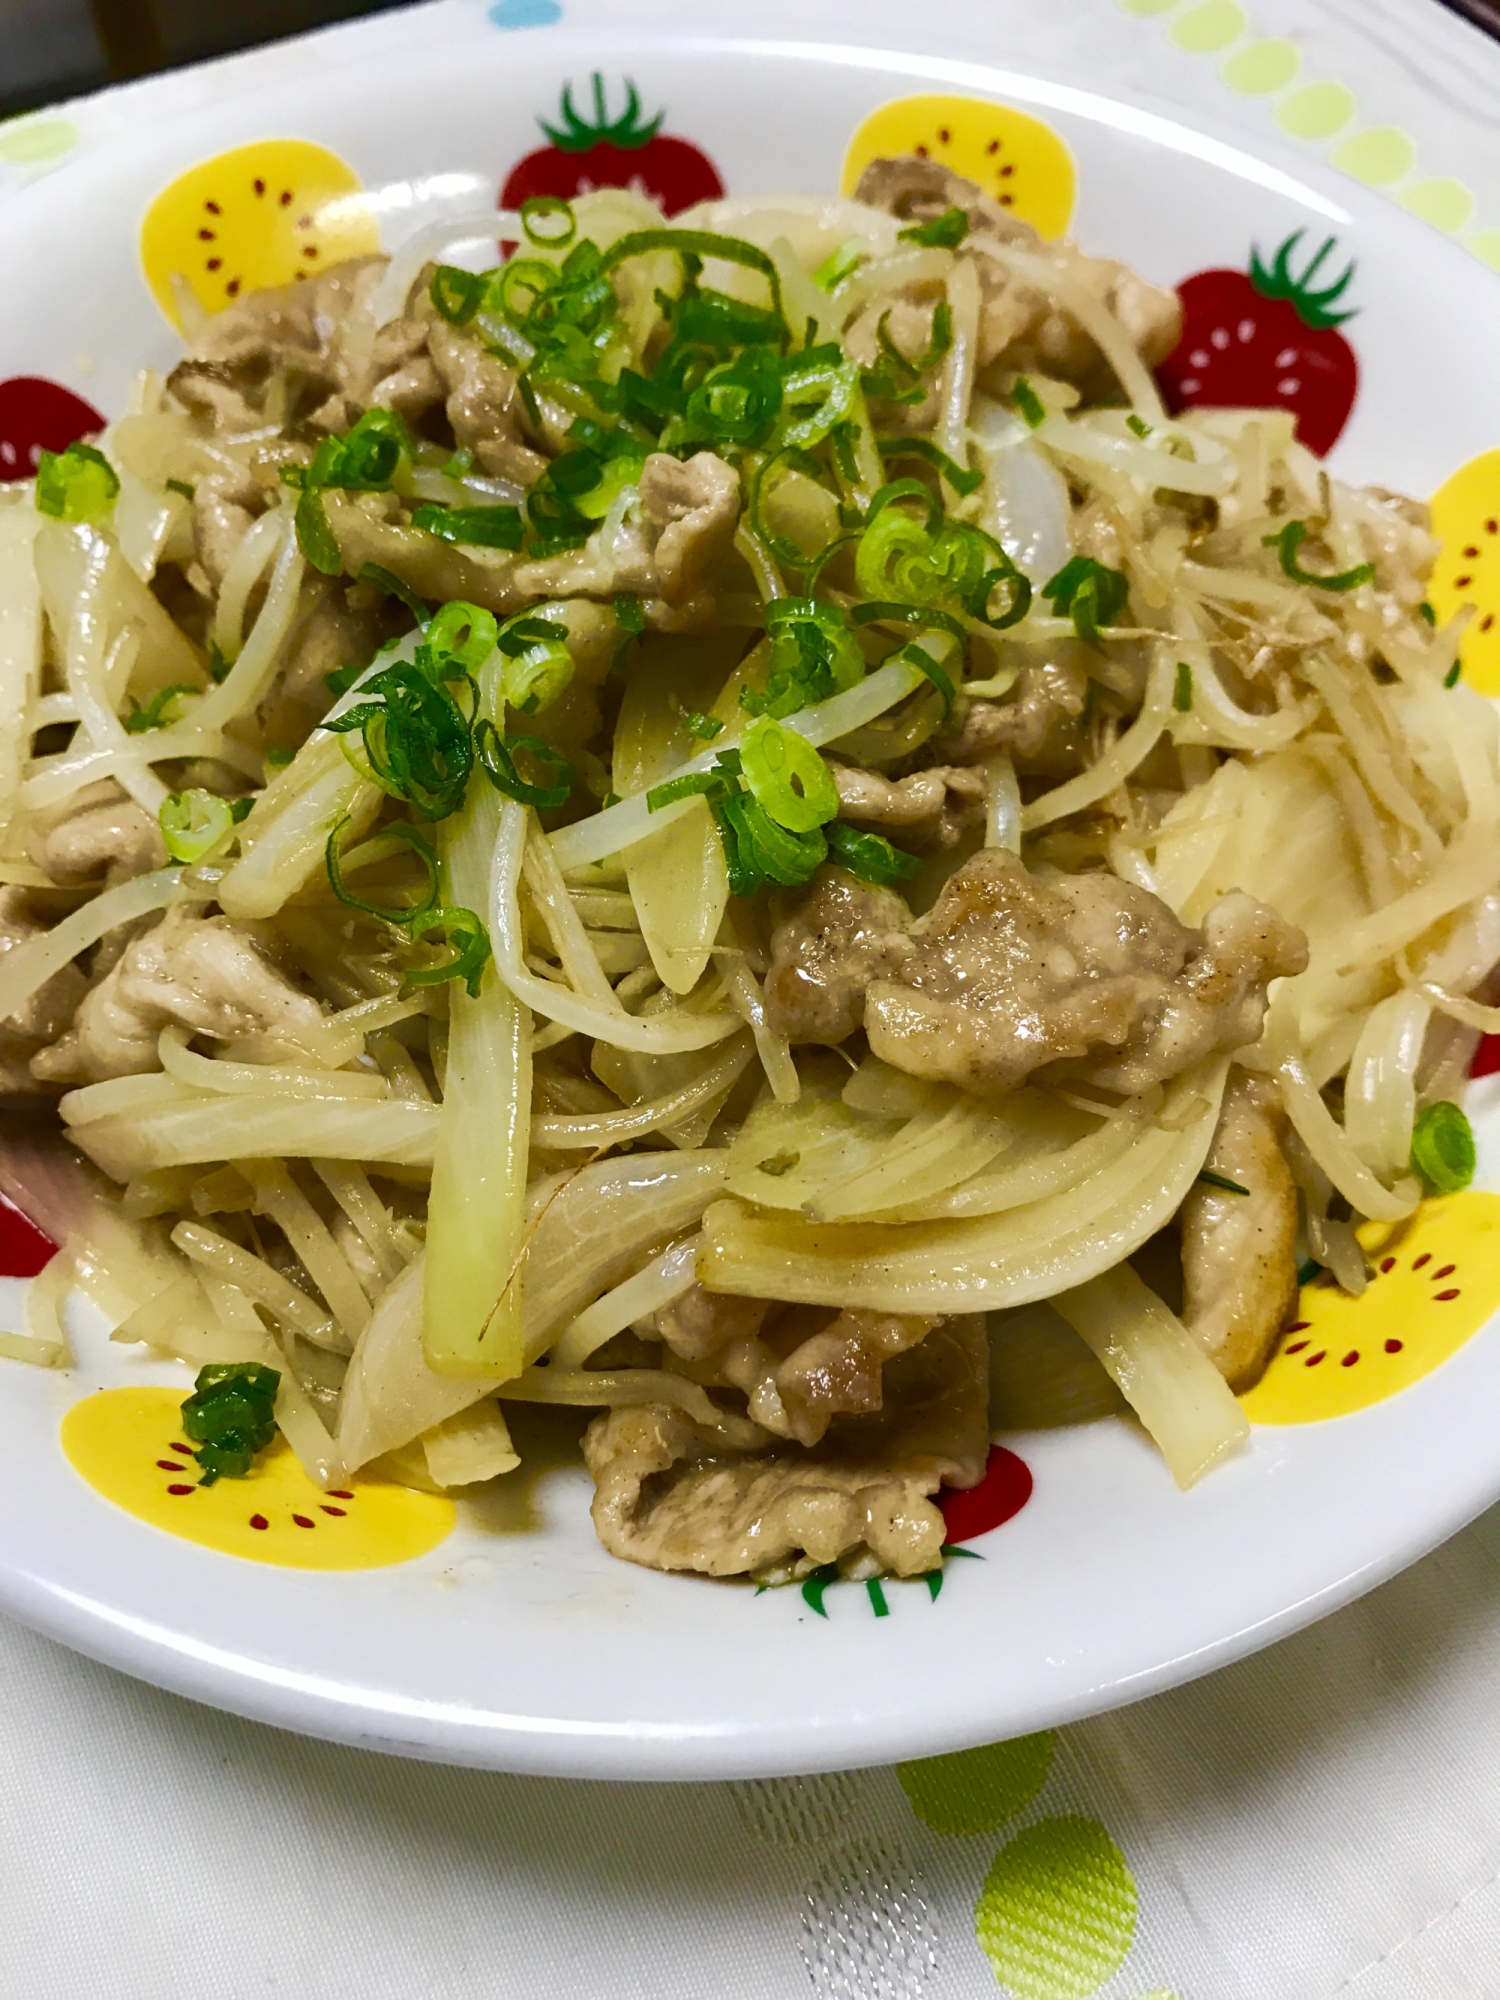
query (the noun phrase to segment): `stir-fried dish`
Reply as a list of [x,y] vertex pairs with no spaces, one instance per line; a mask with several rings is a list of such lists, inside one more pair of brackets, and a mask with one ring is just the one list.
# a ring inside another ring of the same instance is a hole
[[452,261],[475,221],[203,316],[181,290],[189,353],[96,442],[52,456],[0,506],[1,1054],[13,1113],[6,1183],[65,1244],[32,1296],[41,1347],[67,1284],[83,1282],[139,1340],[209,1369],[191,1409],[207,1477],[242,1472],[275,1425],[325,1484],[372,1465],[415,1485],[459,1488],[512,1471],[518,1405],[576,1406],[604,1546],[643,1565],[778,1581],[833,1562],[855,1575],[930,1571],[944,1542],[938,1490],[980,1481],[993,1430],[1133,1410],[1185,1486],[1244,1439],[1236,1392],[1257,1380],[1312,1268],[1352,1292],[1366,1280],[1360,1220],[1392,1221],[1473,1172],[1460,1095],[1500,945],[1500,764],[1493,712],[1457,679],[1461,620],[1436,630],[1424,593],[1435,549],[1421,504],[1331,478],[1277,410],[1164,411],[1152,372],[1179,336],[1178,301],[1115,263],[1050,244],[933,162],[874,163],[853,199],[722,200],[667,221],[643,197],[611,190],[489,221],[516,240],[486,271]]

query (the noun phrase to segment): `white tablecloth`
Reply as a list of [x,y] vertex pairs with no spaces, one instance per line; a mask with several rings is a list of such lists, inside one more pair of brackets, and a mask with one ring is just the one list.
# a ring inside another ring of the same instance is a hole
[[[1019,2000],[1098,1993],[1114,2000],[1485,2000],[1500,1993],[1500,1510],[1358,1606],[1212,1679],[949,1773],[948,1798],[987,1778],[999,1791],[981,1832],[952,1833],[921,1772],[867,1771],[802,1781],[652,1789],[524,1780],[411,1764],[300,1740],[159,1694],[0,1621],[0,1994],[114,2000],[243,2000],[277,1993],[326,2000],[956,2000],[995,1993],[998,1971]],[[1493,120],[1500,49],[1429,0],[1007,0],[996,30],[1023,20],[1026,61],[1172,101],[1225,127],[1277,131],[1379,186],[1500,265],[1500,153]],[[146,117],[346,52],[440,34],[473,15],[478,0],[443,0],[295,44],[172,75],[0,128],[0,193]],[[499,0],[511,26],[552,17],[559,0]],[[1048,1844],[1078,1902],[1025,1868]]]

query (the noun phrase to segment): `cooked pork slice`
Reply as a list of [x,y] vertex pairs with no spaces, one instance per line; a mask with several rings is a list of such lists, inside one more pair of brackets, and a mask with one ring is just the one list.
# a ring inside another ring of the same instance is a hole
[[[37,1050],[63,1032],[85,992],[85,978],[71,963],[52,976],[17,1012],[0,1022],[0,1097],[37,1094],[39,1081],[29,1066]],[[32,912],[26,892],[12,885],[0,887],[0,957],[48,929]]]
[[1250,1388],[1262,1373],[1280,1331],[1294,1312],[1298,1298],[1296,1243],[1298,1216],[1296,1188],[1280,1143],[1288,1124],[1274,1085],[1236,1068],[1231,1075],[1207,1167],[1248,1191],[1241,1196],[1203,1181],[1193,1185],[1180,1213],[1184,1298],[1182,1318],[1236,1393]]
[[1046,662],[1024,666],[1015,689],[1005,700],[970,699],[955,722],[938,734],[929,746],[930,754],[948,764],[970,765],[1002,751],[1010,755],[1019,774],[1062,779],[1083,769],[1086,734],[1084,719],[1090,681],[1082,667],[1070,661]]
[[[1047,259],[1112,311],[1146,364],[1155,365],[1172,351],[1181,335],[1181,306],[1175,294],[1152,285],[1113,260],[1087,256],[1070,243],[1043,244],[1035,231],[970,182],[930,160],[906,156],[872,161],[861,176],[856,198],[885,209],[907,225],[931,221],[954,206],[967,213],[971,239],[987,238]],[[975,260],[982,287],[979,362],[981,367],[1034,368],[1097,394],[1108,390],[1113,380],[1094,341],[1065,309],[1054,308],[1042,293],[1011,277],[1000,263],[980,253]]]
[[344,578],[319,578],[314,586],[303,585],[303,609],[283,648],[281,667],[256,713],[266,739],[272,746],[295,750],[311,733],[332,703],[327,674],[341,668],[365,665],[392,631],[391,600],[365,585],[351,588]]
[[1210,914],[1201,934],[1180,923],[1164,903],[1140,887],[1105,873],[1033,875],[1017,856],[987,848],[954,871],[933,909],[913,926],[906,956],[887,955],[891,970],[873,981],[864,1000],[863,1021],[873,1054],[910,1073],[989,1095],[1005,1092],[1045,1065],[1060,1063],[1118,1090],[1137,1091],[1216,1051],[1241,1046],[1259,1036],[1268,979],[1304,968],[1307,950],[1301,934],[1245,895],[1226,896]]
[[641,520],[654,539],[653,552],[657,587],[653,593],[675,603],[711,583],[715,571],[729,553],[739,515],[740,483],[738,474],[713,452],[700,452],[684,462],[662,452],[647,456],[640,476]]
[[818,1449],[746,1456],[727,1451],[716,1434],[668,1408],[616,1409],[594,1420],[584,1439],[585,1458],[597,1486],[592,1511],[599,1538],[613,1554],[651,1567],[726,1576],[761,1571],[806,1557],[815,1565],[866,1554],[881,1568],[908,1577],[937,1567],[944,1535],[942,1515],[929,1497],[942,1485],[971,1486],[982,1476],[988,1449],[986,1342],[982,1320],[968,1318],[945,1321],[915,1347],[887,1363],[884,1406],[874,1415],[837,1417]]
[[467,332],[447,324],[424,298],[417,314],[428,322],[428,350],[446,396],[445,410],[458,445],[473,452],[476,463],[486,473],[529,487],[545,467],[547,460],[525,443],[520,426],[523,413],[516,374]]
[[33,1074],[47,1081],[81,1083],[146,1072],[157,1067],[157,1038],[161,1028],[175,1022],[194,1032],[227,1038],[257,1034],[279,1037],[293,1044],[317,1028],[324,1016],[317,1002],[296,990],[247,935],[223,918],[203,919],[171,914],[159,925],[134,939],[101,982],[85,996],[68,1033],[32,1058]]
[[945,850],[955,845],[965,831],[983,822],[988,787],[982,772],[938,764],[895,781],[852,765],[831,767],[840,802],[841,816],[860,825],[899,831],[906,841],[927,850]]
[[905,936],[911,914],[903,899],[892,890],[872,886],[837,868],[824,868],[809,887],[787,903],[771,937],[771,961],[765,985],[768,1014],[775,1029],[793,1042],[838,1045],[861,1025],[869,981],[891,971],[911,950]]
[[678,1358],[691,1362],[707,1361],[729,1347],[755,1337],[769,1308],[766,1300],[710,1292],[695,1283],[684,1293],[652,1316],[649,1331],[664,1342]]
[[248,529],[265,508],[265,493],[248,471],[232,472],[226,469],[201,476],[195,484],[192,512],[194,547],[199,562],[215,589],[221,586],[226,572]]
[[1211,1055],[1247,1046],[1259,1039],[1264,1022],[1266,991],[1270,979],[1302,973],[1309,962],[1304,933],[1242,891],[1224,895],[1208,912],[1188,960],[1153,1012],[1142,1020],[1116,1058],[1095,1058],[1087,1067],[1092,1081],[1127,1093],[1142,1090]]
[[102,879],[106,888],[166,864],[167,855],[158,822],[133,801],[115,780],[104,780],[75,792],[64,807],[33,815],[29,844],[31,858],[56,884],[73,886]]

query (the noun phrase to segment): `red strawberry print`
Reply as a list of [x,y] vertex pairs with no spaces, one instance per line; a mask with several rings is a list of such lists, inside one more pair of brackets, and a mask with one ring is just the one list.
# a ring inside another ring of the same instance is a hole
[[1337,328],[1354,314],[1334,310],[1354,274],[1354,263],[1321,291],[1313,283],[1335,243],[1329,237],[1299,274],[1291,270],[1291,259],[1304,233],[1300,229],[1282,244],[1268,270],[1254,251],[1249,273],[1219,268],[1194,274],[1177,287],[1185,318],[1182,339],[1157,372],[1170,411],[1193,407],[1284,407],[1294,414],[1300,441],[1319,457],[1327,454],[1346,425],[1357,394],[1358,366],[1354,352]]
[[1019,1456],[999,1445],[990,1446],[985,1473],[979,1484],[968,1490],[944,1489],[936,1498],[945,1523],[945,1543],[950,1546],[970,1540],[1005,1523],[1021,1511],[1033,1493],[1033,1479],[1029,1468]]
[[664,111],[643,124],[637,87],[627,80],[625,109],[613,122],[608,118],[602,76],[595,72],[592,78],[594,123],[581,120],[573,104],[571,84],[563,90],[560,127],[538,121],[552,143],[527,155],[513,169],[501,193],[501,207],[515,209],[526,199],[543,196],[567,199],[605,187],[628,188],[655,201],[670,216],[703,201],[717,199],[725,192],[718,172],[704,153],[690,141],[659,133]]
[[8,1199],[0,1194],[0,1274],[6,1277],[29,1278],[36,1276],[56,1253],[57,1246]]
[[80,438],[92,437],[105,427],[105,418],[87,402],[60,385],[42,378],[19,377],[0,382],[0,481],[24,480],[34,476],[41,450],[60,452]]

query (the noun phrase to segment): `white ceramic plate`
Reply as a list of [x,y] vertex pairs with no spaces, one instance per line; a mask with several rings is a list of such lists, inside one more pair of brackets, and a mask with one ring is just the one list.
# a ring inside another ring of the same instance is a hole
[[[57,1430],[68,1404],[105,1384],[184,1377],[109,1344],[93,1311],[75,1300],[79,1367],[62,1377],[0,1361],[0,1604],[65,1643],[183,1694],[296,1730],[431,1758],[552,1774],[677,1779],[780,1773],[890,1761],[1026,1732],[1131,1699],[1229,1661],[1327,1612],[1412,1561],[1500,1496],[1500,1334],[1492,1324],[1407,1391],[1351,1417],[1256,1431],[1250,1450],[1183,1497],[1147,1443],[1120,1422],[1008,1440],[1032,1467],[1036,1492],[1017,1518],[972,1545],[983,1562],[951,1562],[938,1600],[921,1585],[889,1586],[884,1619],[858,1586],[830,1589],[821,1618],[795,1589],[770,1593],[648,1573],[611,1560],[593,1540],[581,1466],[542,1473],[470,1517],[433,1554],[390,1569],[328,1575],[244,1563],[173,1538],[108,1505],[68,1467]],[[581,107],[597,70],[617,111],[628,75],[667,133],[698,142],[731,193],[834,189],[850,134],[876,105],[922,90],[1022,106],[1060,134],[1078,170],[1073,233],[1166,284],[1273,249],[1300,227],[1354,261],[1359,397],[1332,460],[1340,471],[1423,495],[1500,433],[1500,285],[1410,216],[1299,160],[1251,156],[1144,109],[1003,70],[988,8],[819,0],[814,41],[805,6],[721,0],[700,28],[678,7],[638,8],[628,29],[608,7],[573,0],[566,18],[519,36],[473,23],[460,40],[390,64],[293,75],[79,159],[0,210],[0,249],[14,280],[0,309],[0,377],[50,376],[114,413],[141,362],[170,365],[177,348],[143,281],[136,247],[140,218],[157,191],[192,164],[240,143],[294,135],[333,149],[371,190],[388,248],[425,220],[494,196],[571,80]],[[1490,1179],[1500,1187],[1496,1085],[1475,1088]],[[559,11],[547,0],[506,0],[498,19],[534,23]]]

